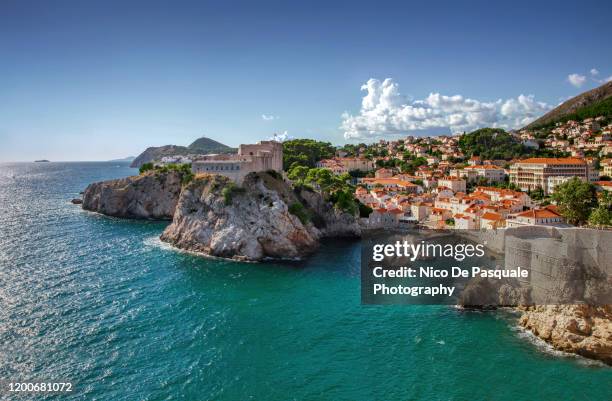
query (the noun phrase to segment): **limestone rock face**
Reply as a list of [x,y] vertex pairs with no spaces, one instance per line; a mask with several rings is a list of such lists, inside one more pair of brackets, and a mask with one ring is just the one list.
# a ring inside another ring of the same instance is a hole
[[197,175],[192,182],[183,189],[172,222],[162,234],[161,239],[183,249],[204,253],[209,255],[244,260],[255,261],[267,258],[295,258],[300,257],[316,249],[321,233],[311,222],[303,222],[295,215],[289,212],[289,206],[300,201],[285,182],[266,173],[249,174],[239,189],[228,178],[217,175]]
[[601,306],[581,305],[550,305],[548,306],[538,306],[527,308],[520,319],[519,323],[534,334],[551,344],[557,349],[581,355],[590,358],[600,360],[612,366],[612,305]]
[[149,172],[142,175],[94,183],[90,184],[84,192],[82,205],[83,209],[97,212],[107,215],[117,217],[144,219],[172,219],[181,190],[181,174],[175,170],[170,172]]
[[303,189],[299,192],[299,196],[305,206],[314,214],[319,218],[315,220],[315,224],[321,232],[323,236],[330,237],[357,237],[361,236],[361,228],[358,222],[358,217],[339,210],[333,207],[330,203],[325,201],[319,193]]

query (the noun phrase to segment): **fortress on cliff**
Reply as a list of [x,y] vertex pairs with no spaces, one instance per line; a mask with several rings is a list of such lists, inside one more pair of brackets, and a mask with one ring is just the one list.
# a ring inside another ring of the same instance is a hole
[[225,176],[231,179],[238,184],[242,183],[246,175],[252,172],[258,172],[272,170],[282,173],[283,169],[283,147],[281,142],[273,141],[261,141],[256,144],[240,144],[237,154],[214,154],[201,156],[192,161],[192,172],[195,174],[200,173],[217,174]]

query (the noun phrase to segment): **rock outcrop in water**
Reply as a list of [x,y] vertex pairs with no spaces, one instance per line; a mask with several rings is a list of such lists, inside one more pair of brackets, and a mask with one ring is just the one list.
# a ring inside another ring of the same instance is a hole
[[83,209],[117,217],[145,219],[172,219],[172,223],[163,232],[161,239],[179,248],[214,256],[253,261],[269,258],[299,258],[318,248],[320,239],[325,237],[360,236],[361,232],[357,216],[340,211],[324,199],[320,193],[306,189],[295,189],[276,174],[266,173],[252,173],[245,178],[243,185],[239,187],[226,177],[218,175],[198,175],[188,183],[183,185],[181,172],[171,170],[166,172],[152,171],[137,176],[89,184],[83,195]]
[[100,182],[90,184],[84,192],[82,205],[83,209],[111,216],[117,217],[143,219],[172,219],[181,191],[181,175],[178,171],[158,172],[151,171],[141,175],[119,179]]
[[[252,173],[245,178],[242,187],[238,188],[226,177],[215,175],[199,175],[182,190],[172,224],[166,228],[160,239],[180,248],[215,256],[253,261],[269,258],[298,258],[316,249],[323,236],[360,235],[356,217],[335,210],[322,199],[321,195],[315,192],[306,193],[295,191],[281,179],[267,173]],[[342,230],[339,225],[341,221],[348,221],[348,225]]]
[[600,360],[612,366],[612,306],[569,305],[539,306],[527,308],[519,320],[520,325],[529,330],[535,335],[550,343],[557,349],[581,355],[586,357]]

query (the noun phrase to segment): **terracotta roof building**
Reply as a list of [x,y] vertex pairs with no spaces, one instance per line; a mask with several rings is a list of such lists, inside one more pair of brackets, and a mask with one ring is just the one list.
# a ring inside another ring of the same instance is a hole
[[516,184],[522,191],[533,190],[541,187],[545,194],[548,194],[548,177],[574,177],[574,176],[588,180],[589,175],[588,166],[585,160],[576,158],[531,158],[529,159],[521,160],[513,164],[510,169],[510,182]]

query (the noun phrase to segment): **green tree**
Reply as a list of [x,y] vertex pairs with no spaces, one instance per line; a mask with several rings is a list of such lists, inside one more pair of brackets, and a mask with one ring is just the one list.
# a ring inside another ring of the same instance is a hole
[[367,218],[373,211],[373,209],[372,208],[357,201],[359,210],[359,213],[360,217]]
[[355,201],[353,194],[349,189],[337,190],[332,196],[331,199],[334,203],[335,207],[351,214],[355,214],[358,209],[358,205]]
[[288,178],[293,181],[302,182],[305,180],[309,170],[309,168],[305,166],[301,165],[295,165],[289,170],[288,174]]
[[326,192],[330,190],[334,184],[335,178],[333,174],[330,170],[322,168],[314,168],[309,170],[306,176],[306,181],[308,182],[317,184],[321,189],[322,191]]
[[539,186],[529,193],[531,198],[534,200],[540,200],[544,199],[545,195],[543,190],[542,187]]
[[496,128],[483,128],[462,136],[461,137],[458,144],[463,153],[467,155],[477,155],[484,159],[505,159],[507,160],[530,153],[530,149],[524,146],[514,137],[502,129]]
[[551,198],[556,202],[560,212],[570,224],[584,224],[587,220],[592,210],[597,204],[596,192],[595,188],[591,183],[583,181],[575,177],[557,186]]
[[590,225],[599,226],[612,226],[612,195],[609,191],[604,191],[599,199],[598,206],[594,209],[589,217],[588,221]]
[[295,202],[290,205],[288,209],[289,212],[297,217],[303,223],[301,224],[306,224],[310,221],[311,217],[309,213],[303,205],[303,204],[299,202]]
[[350,174],[346,173],[339,175],[333,174],[330,170],[322,168],[310,168],[302,166],[294,166],[288,173],[289,178],[296,181],[301,185],[312,186],[313,184],[325,195],[326,199],[332,202],[336,208],[352,214],[357,213],[359,205],[354,197],[354,187],[349,183],[352,178]]
[[286,170],[295,165],[300,165],[310,167],[314,167],[316,162],[320,160],[333,157],[336,149],[328,142],[323,142],[310,139],[294,139],[283,142],[283,168]]
[[153,163],[149,162],[141,165],[141,166],[139,169],[139,173],[142,174],[147,171],[154,169],[154,167]]

